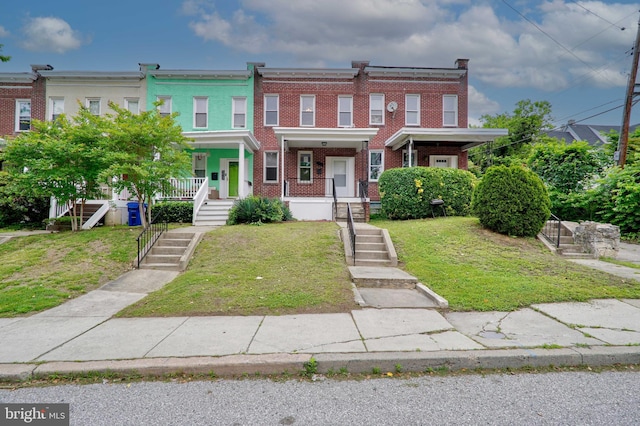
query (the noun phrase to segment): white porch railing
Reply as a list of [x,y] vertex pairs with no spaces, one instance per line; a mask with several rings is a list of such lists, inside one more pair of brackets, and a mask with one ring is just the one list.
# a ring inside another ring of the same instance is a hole
[[170,192],[162,194],[156,198],[165,199],[181,199],[190,200],[194,199],[201,188],[207,181],[207,177],[200,177],[196,178],[170,178],[170,185],[171,187]]
[[199,179],[203,179],[203,182],[201,184],[194,197],[193,213],[192,218],[192,224],[195,225],[197,216],[197,214],[205,200],[208,199],[208,182],[207,178],[197,178]]

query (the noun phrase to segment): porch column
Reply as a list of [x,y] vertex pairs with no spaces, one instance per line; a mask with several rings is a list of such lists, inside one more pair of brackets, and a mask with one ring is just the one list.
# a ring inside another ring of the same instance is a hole
[[244,162],[245,156],[244,143],[240,142],[238,145],[238,176],[238,198],[243,199],[245,196],[245,160]]
[[409,140],[408,159],[408,167],[412,167],[412,159],[413,143],[413,139],[411,134]]
[[285,194],[285,176],[284,165],[285,167],[284,154],[285,150],[284,149],[285,140],[283,136],[281,139],[281,148],[280,159],[281,165],[279,169],[280,169],[281,186],[281,199],[284,200]]

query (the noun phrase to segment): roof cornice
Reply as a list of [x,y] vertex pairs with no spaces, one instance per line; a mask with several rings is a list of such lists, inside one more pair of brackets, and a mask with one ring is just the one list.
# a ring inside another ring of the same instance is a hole
[[225,79],[246,80],[250,78],[253,73],[249,70],[163,70],[160,69],[156,70],[151,70],[147,73],[157,78],[170,79]]
[[130,72],[119,72],[97,71],[39,71],[39,74],[43,77],[50,79],[79,79],[102,80],[138,80],[142,79],[144,75],[140,71]]
[[354,68],[345,68],[339,69],[327,68],[323,69],[319,68],[276,68],[258,67],[257,70],[262,77],[269,78],[297,78],[334,79],[351,79],[358,75],[360,69]]
[[441,78],[458,79],[466,75],[467,69],[438,68],[423,68],[401,67],[387,67],[367,66],[363,71],[371,77],[397,77],[430,78]]
[[37,79],[37,75],[33,73],[0,73],[0,82],[7,83],[31,83]]

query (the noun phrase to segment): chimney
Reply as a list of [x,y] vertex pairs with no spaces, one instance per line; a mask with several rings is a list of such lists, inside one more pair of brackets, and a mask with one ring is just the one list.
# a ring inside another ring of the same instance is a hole
[[468,69],[468,65],[469,59],[457,59],[455,62],[456,65],[458,69],[462,69],[466,70]]
[[357,68],[361,70],[365,70],[363,69],[370,64],[370,61],[369,61],[356,60],[351,62],[351,67],[353,68]]

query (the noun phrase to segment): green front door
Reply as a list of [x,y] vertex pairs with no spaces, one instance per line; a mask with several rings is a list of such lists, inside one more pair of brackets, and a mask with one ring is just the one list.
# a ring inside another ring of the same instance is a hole
[[239,169],[239,165],[237,161],[229,161],[228,180],[228,197],[237,197],[238,195]]

